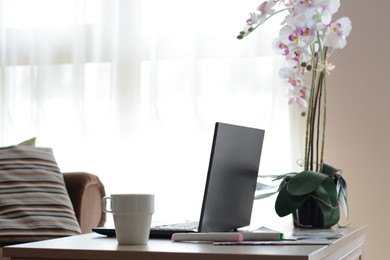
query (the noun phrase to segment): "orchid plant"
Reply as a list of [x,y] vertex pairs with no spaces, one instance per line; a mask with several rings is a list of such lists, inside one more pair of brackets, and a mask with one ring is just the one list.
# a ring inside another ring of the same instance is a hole
[[[325,208],[338,208],[338,201],[346,205],[346,184],[337,170],[323,162],[324,153],[326,118],[326,77],[336,67],[328,61],[335,49],[343,49],[346,45],[346,38],[350,33],[352,28],[350,18],[344,17],[332,22],[332,17],[338,10],[340,6],[340,0],[267,0],[259,5],[256,11],[252,12],[244,28],[236,38],[242,39],[249,35],[273,16],[282,13],[287,13],[281,26],[279,37],[274,40],[273,49],[279,54],[285,56],[287,66],[280,69],[279,76],[286,81],[289,87],[289,92],[288,96],[290,104],[297,104],[301,110],[301,115],[306,117],[306,132],[303,165],[304,170],[300,176],[295,173],[283,175],[285,178],[280,187],[275,209],[279,215],[287,215],[300,206],[309,196],[324,202],[319,204]],[[336,179],[337,199],[322,191],[324,186],[333,189],[332,183],[328,183],[330,178],[326,178],[316,173],[323,173]],[[337,214],[336,210],[331,217],[335,220]],[[280,175],[275,179],[281,179]],[[305,185],[299,184],[304,181]],[[293,180],[294,176],[299,178]]]

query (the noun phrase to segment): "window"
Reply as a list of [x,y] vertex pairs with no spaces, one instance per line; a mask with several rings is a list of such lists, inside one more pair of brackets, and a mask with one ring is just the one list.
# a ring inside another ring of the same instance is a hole
[[278,72],[282,60],[274,55],[270,45],[278,32],[272,28],[277,19],[261,28],[261,32],[243,41],[235,39],[249,12],[260,3],[253,0],[227,1],[182,0],[0,0],[0,36],[1,145],[13,144],[25,138],[37,136],[37,145],[52,147],[62,171],[88,171],[98,175],[105,184],[107,193],[136,192],[152,192],[156,194],[156,218],[198,218],[210,152],[214,123],[218,121],[262,128],[267,130],[260,170],[263,174],[284,172],[292,168],[286,90],[279,79]]

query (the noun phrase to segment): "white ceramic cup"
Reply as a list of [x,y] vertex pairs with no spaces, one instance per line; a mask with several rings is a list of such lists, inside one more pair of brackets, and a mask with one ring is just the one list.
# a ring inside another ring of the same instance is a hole
[[[113,213],[116,236],[118,244],[125,244],[140,245],[147,244],[149,237],[151,222],[154,211],[154,194],[113,194],[113,195],[104,197],[102,200],[102,208],[105,213]],[[107,208],[108,204],[111,207]]]

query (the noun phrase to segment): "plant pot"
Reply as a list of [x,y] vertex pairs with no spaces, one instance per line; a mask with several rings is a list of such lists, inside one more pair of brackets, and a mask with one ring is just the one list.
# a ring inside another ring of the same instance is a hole
[[318,205],[316,200],[311,197],[310,197],[292,214],[293,216],[294,227],[307,228],[324,228],[324,221],[322,213],[320,208]]
[[275,211],[281,218],[290,214],[293,215],[294,226],[305,228],[329,228],[337,224],[340,219],[340,204],[348,219],[347,197],[346,184],[341,175],[336,172],[332,174],[329,170],[330,166],[325,166],[325,173],[319,172],[314,172],[309,170],[298,173],[291,173],[283,175],[283,180],[279,186],[278,195],[275,202]]

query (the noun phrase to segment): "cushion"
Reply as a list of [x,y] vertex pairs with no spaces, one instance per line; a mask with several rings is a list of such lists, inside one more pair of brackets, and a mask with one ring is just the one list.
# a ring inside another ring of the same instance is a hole
[[36,141],[36,137],[33,137],[33,138],[26,140],[18,144],[18,145],[23,146],[35,146]]
[[80,228],[78,223],[68,194],[64,182],[63,177],[58,167],[53,154],[52,149],[39,147],[25,146],[12,146],[0,148],[0,243],[1,245],[35,241],[78,234],[80,233]]

